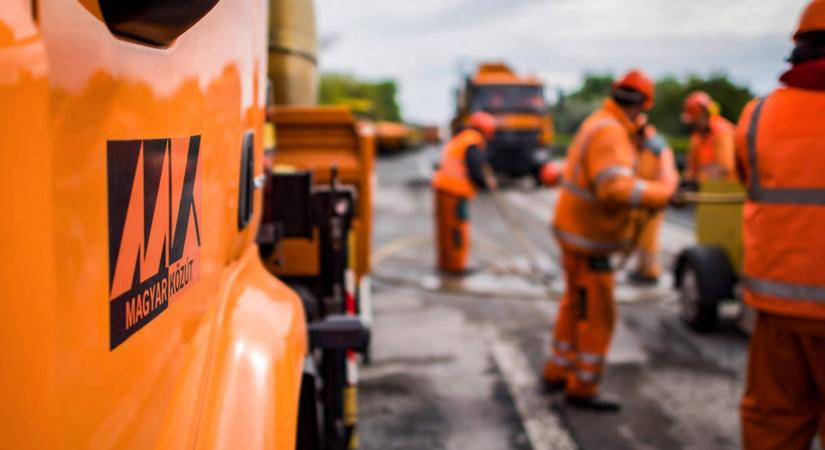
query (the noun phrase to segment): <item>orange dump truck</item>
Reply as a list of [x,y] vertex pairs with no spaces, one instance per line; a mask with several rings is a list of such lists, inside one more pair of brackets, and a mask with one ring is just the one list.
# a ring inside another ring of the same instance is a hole
[[8,215],[0,224],[2,267],[0,274],[0,352],[7,364],[0,377],[0,448],[28,449],[131,448],[180,448],[273,449],[318,448],[317,442],[326,438],[311,419],[319,403],[310,349],[339,352],[364,345],[364,329],[343,317],[307,324],[301,297],[265,269],[255,242],[264,204],[273,204],[261,188],[272,180],[263,169],[262,137],[265,114],[267,51],[267,3],[263,0],[149,0],[135,3],[118,0],[5,1],[0,9],[0,160],[5,174],[0,180]]
[[383,121],[379,121],[374,124],[376,144],[379,151],[383,153],[398,153],[409,148],[414,144],[413,139],[413,130],[408,126],[402,123]]
[[518,75],[503,63],[481,63],[473,75],[466,78],[463,85],[457,92],[455,117],[450,121],[453,134],[460,132],[471,114],[478,111],[485,111],[493,115],[497,121],[497,128],[495,136],[488,144],[488,153],[492,167],[498,172],[514,176],[521,176],[534,173],[539,166],[549,158],[547,147],[552,144],[554,136],[553,125],[545,100],[543,83],[535,77]]

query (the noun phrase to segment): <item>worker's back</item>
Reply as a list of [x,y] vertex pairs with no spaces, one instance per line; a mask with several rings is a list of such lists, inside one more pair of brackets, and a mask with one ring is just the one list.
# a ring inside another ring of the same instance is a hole
[[756,306],[774,313],[825,319],[825,269],[816,263],[825,251],[825,237],[821,230],[825,217],[825,152],[822,144],[825,138],[825,90],[807,90],[787,87],[778,89],[764,99],[752,102],[743,113],[737,137],[740,160],[746,172],[748,198],[744,212],[745,261],[744,266],[746,299]]
[[466,150],[472,146],[484,147],[484,139],[480,132],[473,129],[466,129],[448,141],[442,151],[439,167],[433,177],[432,183],[433,188],[464,197],[474,197],[476,189],[469,176],[465,163]]
[[[615,104],[611,108],[605,107],[591,114],[581,126],[570,148],[567,159],[563,187],[554,214],[554,227],[560,240],[576,250],[591,253],[606,253],[626,248],[630,240],[630,209],[615,206],[598,200],[595,193],[596,175],[603,170],[613,167],[633,167],[636,155],[627,130],[621,119],[620,112],[613,110]],[[607,145],[615,142],[614,149],[608,160],[602,152],[596,153],[593,148]]]

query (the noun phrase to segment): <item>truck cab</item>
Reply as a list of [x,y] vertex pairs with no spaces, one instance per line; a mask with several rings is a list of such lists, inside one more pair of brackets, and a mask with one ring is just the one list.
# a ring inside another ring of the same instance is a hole
[[454,134],[462,130],[471,114],[478,111],[484,111],[493,115],[497,122],[496,134],[488,143],[488,157],[492,166],[496,171],[513,176],[521,176],[533,173],[549,156],[545,148],[553,143],[553,125],[545,100],[543,83],[534,77],[518,75],[503,63],[482,63],[473,75],[465,78],[464,85],[457,91],[456,106],[456,114],[450,125]]

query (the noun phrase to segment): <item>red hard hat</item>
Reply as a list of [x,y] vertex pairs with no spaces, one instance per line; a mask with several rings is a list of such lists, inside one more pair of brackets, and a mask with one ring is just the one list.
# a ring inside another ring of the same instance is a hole
[[541,185],[548,186],[556,186],[561,183],[565,165],[564,161],[551,161],[544,164],[539,171],[539,178]]
[[494,117],[488,113],[482,111],[478,111],[469,116],[468,123],[469,126],[477,130],[487,139],[494,135],[496,127],[496,121]]
[[638,69],[633,69],[628,72],[620,79],[614,83],[614,89],[619,88],[629,89],[641,93],[646,97],[643,105],[645,109],[649,109],[653,106],[655,94],[655,86],[651,79],[642,71]]
[[691,122],[704,113],[712,111],[712,106],[714,103],[710,95],[703,91],[694,91],[685,98],[682,115],[681,117],[683,122],[687,123]]
[[801,34],[816,31],[825,31],[825,0],[812,0],[803,11],[799,21],[798,27],[794,35],[794,39],[798,38]]

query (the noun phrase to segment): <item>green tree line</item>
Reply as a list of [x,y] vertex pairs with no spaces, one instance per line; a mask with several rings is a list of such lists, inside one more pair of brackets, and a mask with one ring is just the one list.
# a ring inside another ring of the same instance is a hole
[[[720,106],[720,113],[735,124],[743,107],[754,96],[748,87],[736,84],[724,73],[713,73],[705,77],[694,75],[681,79],[671,76],[664,77],[657,80],[655,105],[649,113],[650,120],[657,128],[671,139],[675,150],[683,150],[689,130],[679,121],[685,96],[696,90],[706,91]],[[580,87],[569,94],[559,91],[557,101],[551,108],[557,130],[562,136],[573,134],[584,119],[601,104],[602,99],[609,95],[614,78],[612,74],[598,73],[586,74]]]
[[377,121],[386,121],[401,122],[401,115],[399,106],[397,102],[397,83],[393,80],[369,81],[360,80],[350,75],[337,73],[327,73],[320,76],[319,103],[327,105],[342,105],[349,106],[357,115]]

